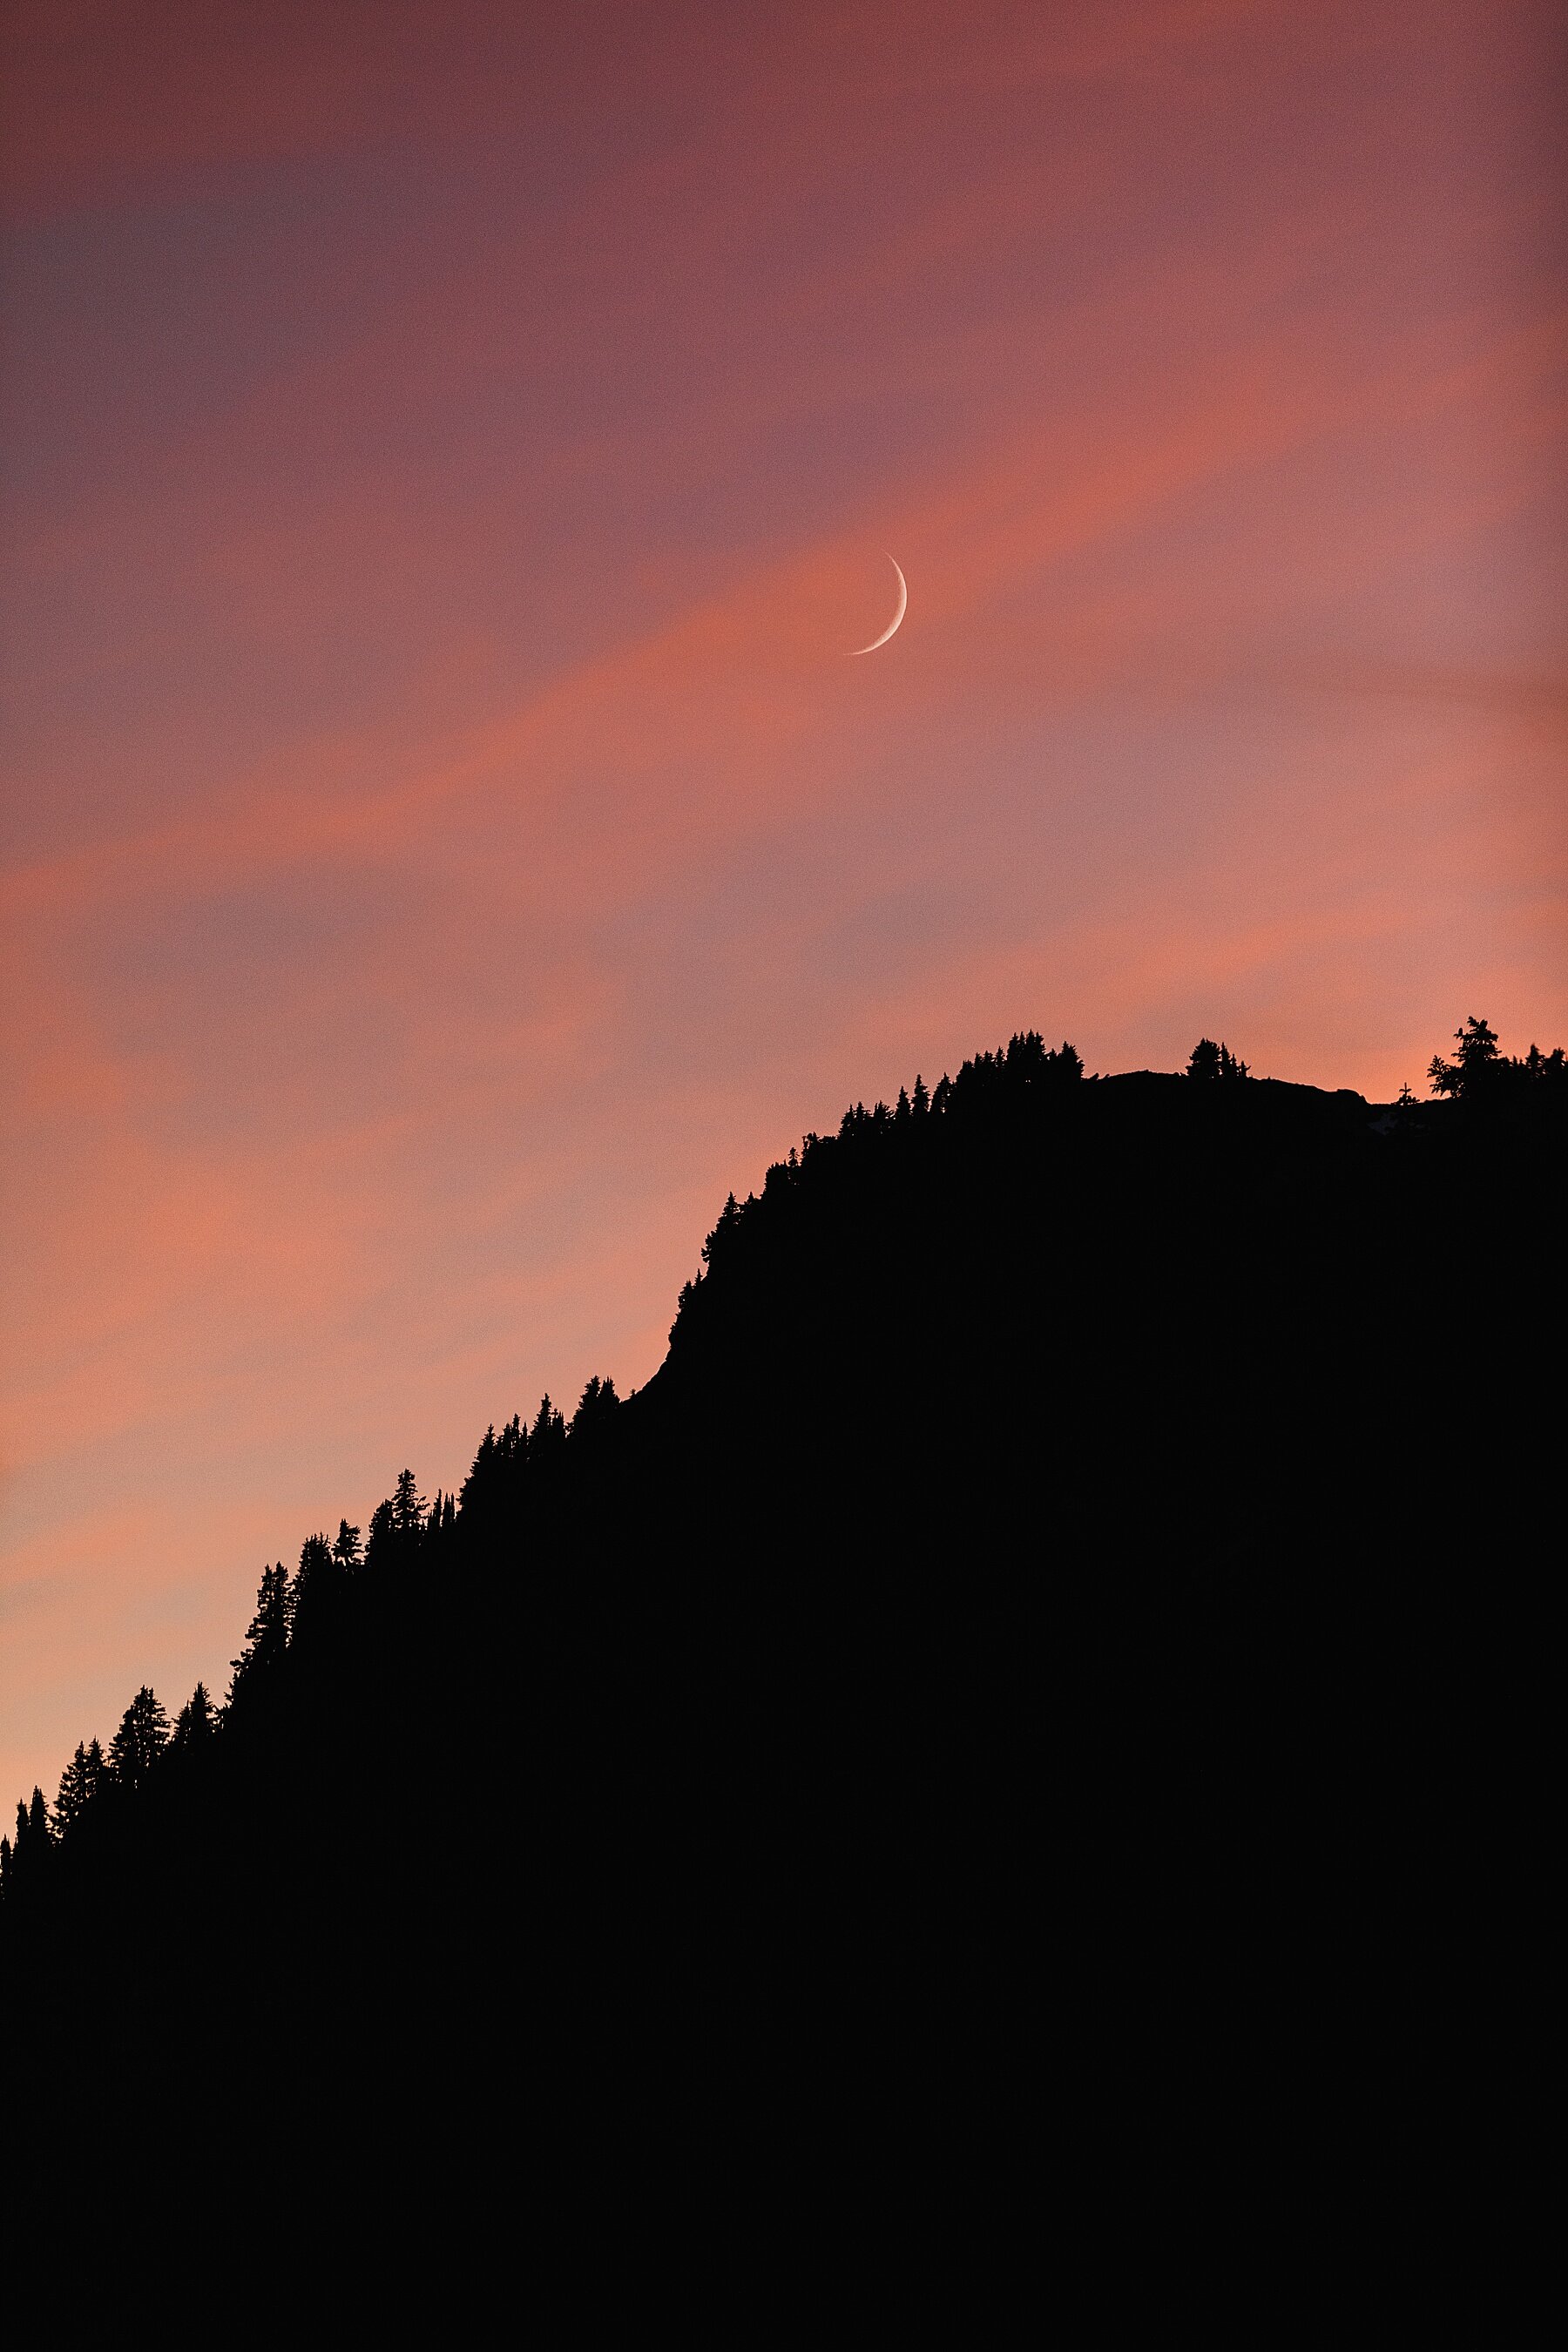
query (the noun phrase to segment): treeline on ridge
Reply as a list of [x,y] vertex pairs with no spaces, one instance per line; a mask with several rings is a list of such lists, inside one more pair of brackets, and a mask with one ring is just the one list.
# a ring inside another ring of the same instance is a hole
[[[743,1202],[730,1195],[701,1249],[701,1271],[681,1290],[668,1368],[643,1395],[642,1444],[616,1440],[626,1407],[610,1378],[590,1380],[569,1417],[545,1395],[533,1417],[487,1429],[459,1492],[425,1500],[406,1468],[364,1531],[348,1522],[306,1538],[292,1574],[279,1562],[266,1568],[242,1650],[221,1700],[200,1683],[172,1721],[152,1688],[138,1689],[106,1749],[96,1737],[77,1746],[51,1805],[40,1788],[17,1806],[14,1834],[0,1837],[0,1886],[8,1906],[45,1882],[58,1859],[133,1840],[133,1819],[163,1790],[185,1801],[227,1742],[239,1751],[287,1741],[299,1721],[342,1711],[331,1693],[378,1653],[392,1655],[434,1593],[449,1618],[456,1594],[490,1585],[528,1574],[530,1607],[551,1612],[551,1579],[605,1532],[627,1553],[626,1528],[637,1526],[636,1490],[661,1444],[672,1408],[653,1394],[702,1358],[705,1333],[715,1364],[731,1340],[738,1300],[752,1316],[775,1271],[830,1246],[871,1251],[870,1223],[910,1216],[940,1168],[981,1166],[986,1138],[1055,1131],[1071,1101],[1131,1083],[1087,1078],[1078,1052],[1027,1031],[928,1088],[921,1076],[891,1103],[851,1106],[833,1135],[808,1134]],[[1471,1113],[1518,1101],[1556,1102],[1567,1093],[1563,1050],[1507,1059],[1485,1019],[1470,1016],[1451,1060],[1435,1056],[1427,1076],[1437,1102],[1424,1108],[1405,1087],[1387,1134],[1416,1135],[1462,1105]],[[1151,1079],[1159,1087],[1191,1084],[1195,1097],[1258,1101],[1274,1082],[1256,1080],[1227,1045],[1202,1038],[1182,1080]],[[1340,1128],[1360,1139],[1374,1123],[1360,1097],[1313,1097],[1340,1109]],[[1312,1089],[1276,1088],[1275,1119]],[[821,1244],[815,1219],[849,1236]],[[678,1525],[647,1540],[679,1549]],[[881,1431],[877,1400],[867,1399],[867,1430]],[[1042,1242],[1059,1253],[1070,1236],[1047,1229]],[[450,1664],[464,1641],[455,1620],[447,1637]],[[1161,1095],[1159,1117],[1174,1119],[1173,1097]],[[372,1718],[352,1709],[357,1739]]]

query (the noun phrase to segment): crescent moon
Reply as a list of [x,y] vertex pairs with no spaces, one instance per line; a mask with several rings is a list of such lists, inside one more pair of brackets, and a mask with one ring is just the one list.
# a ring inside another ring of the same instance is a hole
[[905,614],[908,600],[907,583],[900,568],[889,552],[888,559],[892,565],[899,583],[899,600],[897,609],[889,625],[879,635],[864,647],[852,649],[847,657],[856,657],[878,649],[888,642],[898,630]]

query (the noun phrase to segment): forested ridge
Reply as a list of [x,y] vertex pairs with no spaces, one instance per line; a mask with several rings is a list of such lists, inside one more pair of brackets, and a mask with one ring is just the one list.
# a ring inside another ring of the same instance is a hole
[[1395,1706],[1443,1705],[1480,1658],[1500,1670],[1508,1616],[1490,1603],[1551,1542],[1543,1395],[1526,1370],[1542,1336],[1561,1328],[1560,1216],[1568,1119],[1562,1052],[1510,1060],[1474,1018],[1429,1074],[1436,1099],[1387,1106],[1254,1076],[1228,1046],[1201,1040],[1185,1073],[1089,1077],[1076,1051],[1030,1033],[802,1141],[745,1202],[725,1202],[653,1380],[624,1401],[608,1377],[486,1431],[460,1491],[426,1498],[406,1469],[363,1530],[344,1520],[267,1570],[226,1693],[198,1689],[173,1716],[143,1687],[108,1741],[83,1738],[51,1803],[36,1790],[2,1849],[9,2086],[80,2103],[136,2092],[273,2105],[396,2077],[438,2096],[468,2069],[571,2060],[590,2106],[632,2053],[690,2029],[745,2039],[764,2000],[798,2020],[865,1996],[879,2017],[927,1969],[1002,2003],[1044,1962],[1097,1968],[1136,1916],[1168,1937],[1215,1874],[1247,1873],[1249,1932],[1279,1931],[1281,1854],[1299,1880],[1351,1817],[1392,1801],[1378,1750]]

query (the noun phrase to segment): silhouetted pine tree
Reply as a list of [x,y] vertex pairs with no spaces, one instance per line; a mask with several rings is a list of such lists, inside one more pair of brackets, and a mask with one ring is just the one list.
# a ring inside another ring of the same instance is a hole
[[209,1695],[203,1682],[198,1681],[191,1698],[178,1713],[171,1737],[171,1746],[175,1751],[186,1752],[205,1747],[216,1730],[216,1718]]
[[1227,1045],[1205,1037],[1200,1040],[1189,1057],[1187,1076],[1197,1079],[1235,1082],[1249,1076],[1249,1066],[1230,1053]]
[[482,1542],[500,1522],[519,1494],[527,1462],[528,1436],[516,1413],[498,1434],[493,1426],[486,1430],[458,1497],[456,1522],[465,1542]]
[[150,1685],[141,1687],[124,1715],[109,1749],[109,1769],[113,1780],[122,1789],[134,1790],[145,1781],[167,1743],[170,1731],[166,1713]]
[[739,1228],[740,1210],[734,1194],[731,1191],[727,1196],[716,1225],[704,1242],[700,1253],[703,1263],[710,1265],[716,1257],[723,1259]]
[[10,1891],[26,1893],[36,1885],[47,1861],[52,1836],[47,1807],[40,1788],[35,1785],[30,1804],[19,1801],[8,1875]]
[[1510,1059],[1507,1067],[1530,1082],[1542,1081],[1558,1087],[1563,1083],[1565,1075],[1565,1059],[1563,1048],[1560,1047],[1544,1055],[1532,1041],[1526,1055],[1521,1059]]
[[280,1562],[264,1570],[258,1589],[256,1612],[247,1631],[247,1647],[239,1658],[232,1662],[233,1675],[229,1696],[229,1706],[247,1700],[254,1693],[275,1678],[286,1656],[291,1627],[292,1601],[288,1572]]
[[393,1501],[389,1498],[378,1504],[373,1511],[370,1522],[365,1557],[366,1571],[373,1575],[384,1573],[390,1564],[398,1542],[395,1529]]
[[365,1559],[366,1572],[384,1577],[400,1564],[406,1564],[417,1556],[426,1534],[426,1507],[411,1469],[405,1468],[398,1475],[393,1494],[377,1506],[372,1515]]
[[391,1529],[396,1537],[409,1542],[416,1540],[424,1529],[425,1498],[419,1495],[412,1469],[405,1468],[399,1474],[391,1500]]
[[529,1459],[536,1472],[543,1473],[553,1467],[560,1459],[565,1444],[566,1433],[563,1415],[553,1406],[547,1392],[543,1397],[529,1433]]
[[1499,1037],[1484,1018],[1471,1015],[1454,1034],[1458,1052],[1451,1064],[1439,1055],[1434,1055],[1427,1073],[1433,1093],[1458,1097],[1473,1093],[1490,1077],[1499,1062]]
[[302,1627],[309,1642],[324,1612],[330,1612],[342,1574],[324,1533],[319,1532],[308,1537],[302,1545],[293,1586],[290,1636],[297,1636]]
[[33,1840],[25,1796],[16,1801],[16,1835],[9,1843],[7,1865],[4,1870],[9,1894],[19,1894],[33,1882]]
[[461,1490],[461,1504],[465,1513],[479,1503],[490,1488],[495,1475],[500,1450],[494,1427],[491,1423],[487,1427]]
[[586,1453],[599,1453],[610,1440],[615,1418],[620,1403],[613,1380],[593,1376],[587,1382],[569,1426],[568,1434],[575,1455],[581,1460]]
[[1471,1015],[1455,1034],[1458,1051],[1453,1062],[1435,1055],[1426,1073],[1433,1093],[1474,1104],[1477,1100],[1539,1102],[1552,1098],[1540,1090],[1546,1087],[1555,1094],[1568,1083],[1568,1071],[1563,1047],[1544,1055],[1533,1041],[1524,1056],[1502,1056],[1497,1035],[1484,1018]]
[[56,1822],[61,1835],[69,1831],[86,1811],[95,1790],[87,1748],[79,1741],[73,1757],[62,1774],[55,1809]]
[[332,1550],[324,1533],[319,1532],[307,1537],[301,1548],[295,1582],[295,1605],[297,1610],[300,1600],[309,1591],[312,1580],[318,1577],[331,1580],[334,1565]]

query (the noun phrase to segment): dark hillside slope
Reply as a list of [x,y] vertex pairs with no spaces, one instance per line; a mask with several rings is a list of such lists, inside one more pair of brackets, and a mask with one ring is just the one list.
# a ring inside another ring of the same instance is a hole
[[[897,2069],[915,2016],[927,2058],[980,2082],[998,2048],[1019,2100],[1041,2066],[1132,2067],[1189,1969],[1255,1985],[1280,1951],[1339,1955],[1363,1933],[1389,1841],[1408,1857],[1466,1778],[1467,1722],[1533,1737],[1515,1644],[1552,1541],[1536,1343],[1561,1332],[1561,1260],[1552,1241],[1568,1155],[1561,1089],[1385,1114],[1353,1094],[1142,1073],[1094,1080],[1033,1036],[806,1145],[718,1223],[656,1379],[628,1402],[593,1386],[569,1424],[550,1412],[486,1437],[456,1512],[381,1514],[363,1565],[312,1558],[286,1633],[258,1633],[219,1728],[100,1795],[65,1838],[16,1870],[4,1911],[13,2097],[45,2092],[72,2116],[132,2093],[279,2121],[442,2104],[451,2126],[504,2082],[625,2125],[642,2068],[754,2082],[764,2065]],[[1058,2039],[1026,2029],[1048,1979]]]

